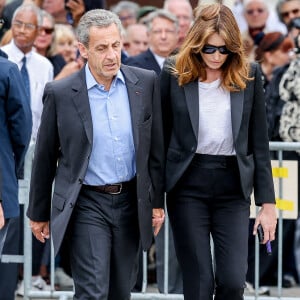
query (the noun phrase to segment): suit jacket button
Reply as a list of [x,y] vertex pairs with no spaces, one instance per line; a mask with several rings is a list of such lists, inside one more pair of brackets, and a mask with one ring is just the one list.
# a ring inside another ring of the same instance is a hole
[[82,184],[83,182],[84,181],[80,178],[79,180],[78,178],[79,183]]
[[69,205],[70,208],[73,208],[74,204],[71,202]]

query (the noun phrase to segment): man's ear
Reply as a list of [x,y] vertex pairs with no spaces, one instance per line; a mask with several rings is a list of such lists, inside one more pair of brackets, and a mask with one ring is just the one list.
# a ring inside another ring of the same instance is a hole
[[78,49],[80,53],[81,57],[82,57],[87,60],[88,58],[88,50],[82,43],[78,42]]

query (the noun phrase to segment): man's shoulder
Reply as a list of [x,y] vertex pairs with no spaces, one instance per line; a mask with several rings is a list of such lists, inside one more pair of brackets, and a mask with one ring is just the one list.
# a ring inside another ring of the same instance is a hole
[[1,66],[0,70],[1,74],[0,72],[1,75],[5,74],[3,75],[8,76],[10,71],[15,72],[19,72],[19,70],[17,66],[14,62],[11,61],[6,58],[0,56],[0,62]]
[[144,78],[140,76],[143,76],[147,78],[148,78],[156,76],[156,74],[154,70],[150,70],[135,66],[127,65],[122,65],[121,70],[124,74],[125,72],[125,76],[128,74],[132,73],[136,75],[137,77],[142,78]]

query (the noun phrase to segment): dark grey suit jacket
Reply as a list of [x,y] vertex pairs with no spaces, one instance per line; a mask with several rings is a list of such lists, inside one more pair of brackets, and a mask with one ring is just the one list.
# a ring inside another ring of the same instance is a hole
[[132,66],[133,66],[149,70],[153,70],[159,75],[161,71],[161,69],[154,56],[151,50],[149,48],[148,50],[136,56],[132,56],[127,58],[125,62],[127,65]]
[[[30,199],[27,214],[32,221],[50,221],[51,193],[53,180],[55,180],[52,202],[51,229],[54,245],[55,253],[57,253],[62,241],[72,212],[82,185],[87,169],[92,147],[93,128],[85,77],[85,72],[84,68],[79,72],[59,81],[55,81],[47,84],[44,93],[44,107],[36,147],[31,180]],[[134,142],[136,154],[138,216],[143,249],[148,249],[152,241],[152,208],[163,208],[163,159],[162,155],[163,144],[161,110],[158,78],[154,72],[126,66],[122,66],[121,70],[125,78],[130,105]]]
[[[256,203],[258,205],[275,202],[274,189],[270,162],[264,96],[260,73],[257,65],[253,64],[251,68],[251,75],[254,79],[248,82],[245,90],[231,93],[232,130],[237,159],[239,168],[242,190],[245,198],[248,199],[253,189]],[[194,155],[197,148],[199,116],[199,104],[198,81],[191,82],[181,87],[178,85],[177,80],[170,72],[169,66],[171,62],[165,64],[161,77],[161,95],[163,106],[163,114],[165,145],[168,145],[167,151],[166,168],[166,190],[170,191],[177,182],[189,165]]]

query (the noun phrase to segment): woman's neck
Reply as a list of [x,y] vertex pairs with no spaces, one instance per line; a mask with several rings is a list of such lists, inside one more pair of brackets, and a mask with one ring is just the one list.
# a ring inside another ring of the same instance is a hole
[[202,80],[200,79],[201,82],[205,82],[208,83],[218,80],[216,79],[220,79],[221,75],[221,71],[220,69],[214,70],[215,69],[206,68],[206,73],[207,77],[206,80]]

